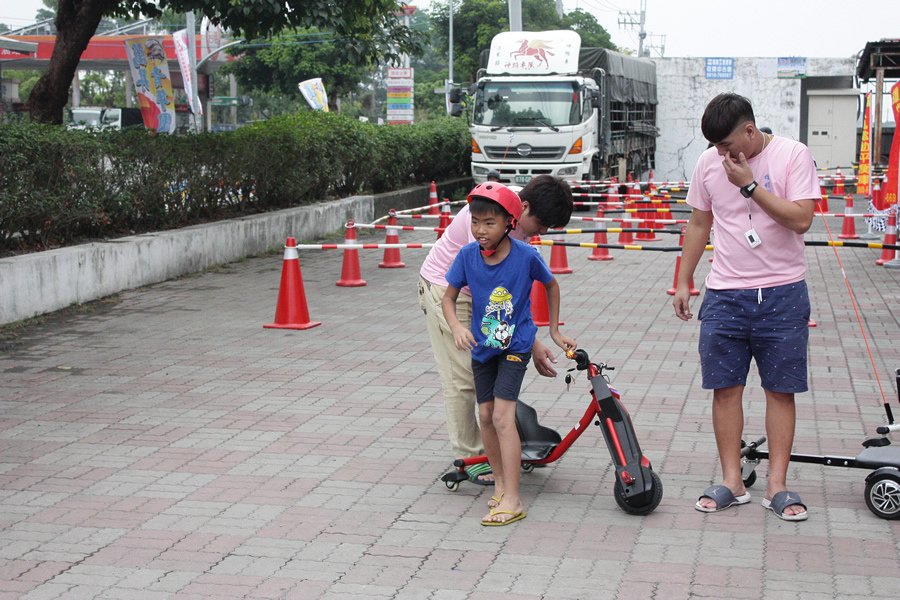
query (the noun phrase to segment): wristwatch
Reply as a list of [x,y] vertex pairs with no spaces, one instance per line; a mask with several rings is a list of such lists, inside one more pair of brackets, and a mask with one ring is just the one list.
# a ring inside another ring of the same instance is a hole
[[754,180],[749,184],[740,188],[740,194],[746,198],[751,198],[753,193],[758,186],[758,183]]

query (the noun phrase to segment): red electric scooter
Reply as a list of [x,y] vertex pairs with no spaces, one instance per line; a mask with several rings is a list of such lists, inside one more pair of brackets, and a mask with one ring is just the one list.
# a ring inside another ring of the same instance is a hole
[[[660,478],[652,469],[649,459],[642,454],[629,414],[621,402],[619,393],[609,387],[603,371],[615,369],[602,363],[591,363],[586,351],[580,348],[567,357],[576,361],[576,366],[570,370],[586,371],[591,385],[588,407],[576,426],[563,438],[554,430],[538,423],[535,409],[518,400],[516,411],[516,422],[522,445],[522,470],[530,473],[535,466],[549,464],[559,459],[592,423],[601,428],[616,471],[616,475],[613,495],[620,508],[628,514],[643,515],[651,513],[659,504],[663,495],[663,486]],[[460,482],[468,480],[466,467],[488,462],[486,455],[454,460],[455,470],[444,474],[441,479],[450,491],[458,490]],[[567,373],[566,384],[573,380]]]

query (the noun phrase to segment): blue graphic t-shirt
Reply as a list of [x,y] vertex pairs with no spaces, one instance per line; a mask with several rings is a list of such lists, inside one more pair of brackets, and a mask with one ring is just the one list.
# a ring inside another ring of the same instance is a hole
[[509,255],[499,264],[489,265],[483,260],[477,242],[469,243],[461,249],[445,276],[448,283],[459,290],[468,284],[471,291],[473,304],[471,330],[478,346],[472,350],[472,359],[483,362],[498,354],[505,352],[523,353],[531,351],[537,330],[531,315],[530,296],[534,280],[546,284],[554,277],[538,251],[533,247],[518,240],[510,239],[512,244]]

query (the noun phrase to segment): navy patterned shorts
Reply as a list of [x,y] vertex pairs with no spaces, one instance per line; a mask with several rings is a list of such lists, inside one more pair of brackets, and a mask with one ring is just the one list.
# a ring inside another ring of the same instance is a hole
[[531,353],[518,353],[504,352],[483,363],[473,359],[472,363],[477,403],[493,402],[495,398],[517,401]]
[[703,389],[718,389],[746,384],[751,358],[755,359],[763,388],[770,391],[785,393],[807,392],[807,352],[810,305],[807,287],[805,281],[775,287],[743,290],[707,290],[698,315],[701,322],[699,349],[701,359],[702,385]]

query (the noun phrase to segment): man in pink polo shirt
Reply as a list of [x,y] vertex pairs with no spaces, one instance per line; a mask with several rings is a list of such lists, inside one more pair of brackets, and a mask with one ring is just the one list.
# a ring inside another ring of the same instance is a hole
[[[455,458],[465,458],[484,454],[476,416],[476,400],[470,354],[457,351],[452,332],[443,315],[441,303],[447,284],[445,276],[460,249],[468,243],[475,241],[471,231],[471,216],[467,205],[459,212],[427,255],[421,268],[418,286],[419,304],[425,315],[427,330],[441,381],[447,417],[449,439]],[[552,228],[563,227],[568,223],[573,207],[572,192],[566,181],[547,175],[541,175],[532,179],[519,193],[524,209],[517,227],[510,232],[509,236],[524,242]],[[536,370],[543,376],[554,377],[556,372],[552,365],[556,362],[553,350],[536,340],[531,353]],[[471,466],[468,471],[471,482],[483,485],[494,485],[488,464]],[[471,297],[468,288],[464,288],[457,301],[457,314],[460,322],[467,323],[471,320]]]
[[807,510],[798,494],[787,490],[786,478],[795,428],[794,394],[807,391],[807,349],[810,308],[805,278],[806,266],[803,234],[810,228],[820,188],[813,158],[806,145],[759,131],[749,99],[730,92],[716,96],[707,106],[700,123],[704,137],[714,145],[700,156],[692,176],[687,201],[693,210],[685,234],[682,260],[673,303],[676,316],[686,321],[692,317],[689,304],[690,283],[712,229],[714,236],[714,258],[698,317],[701,322],[699,347],[703,389],[713,389],[713,423],[724,483],[709,487],[700,497],[694,508],[703,512],[714,512],[751,501],[742,481],[740,451],[743,423],[742,398],[751,359],[755,360],[766,399],[766,426],[769,448],[768,486],[761,504],[783,520],[798,521],[807,519]]

